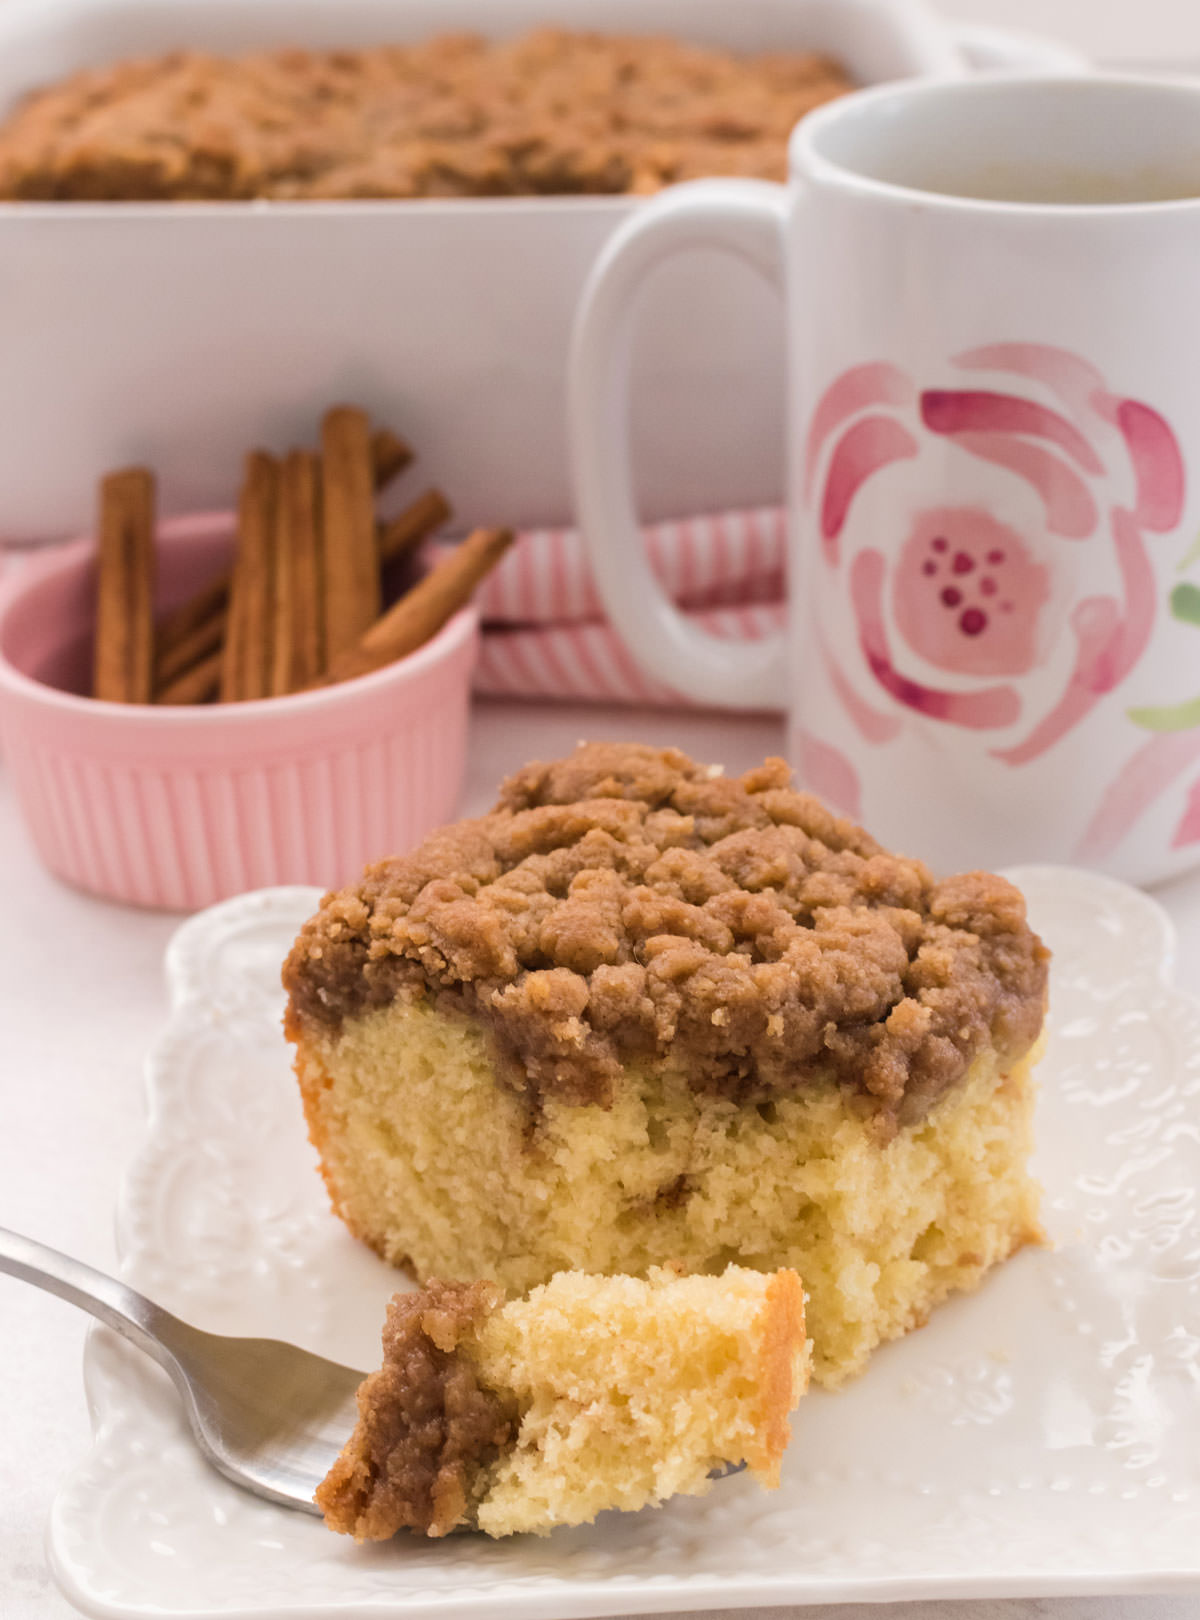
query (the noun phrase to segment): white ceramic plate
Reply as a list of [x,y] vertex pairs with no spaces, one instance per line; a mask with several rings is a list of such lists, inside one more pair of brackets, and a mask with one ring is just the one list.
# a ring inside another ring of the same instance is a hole
[[[744,1476],[718,1482],[708,1496],[550,1536],[491,1543],[475,1536],[357,1548],[308,1517],[266,1505],[226,1484],[195,1456],[170,1386],[139,1353],[98,1329],[89,1341],[85,1369],[96,1443],[57,1497],[49,1530],[53,1567],[69,1599],[100,1616],[340,1616],[569,1617],[837,1600],[1200,1589],[1200,1007],[1169,985],[1170,927],[1151,900],[1108,879],[1035,867],[1019,873],[1036,924],[1055,951],[1052,1036],[1043,1069],[1038,1162],[1054,1249],[1021,1254],[974,1295],[943,1308],[925,1330],[879,1353],[866,1377],[841,1395],[812,1394],[797,1412],[781,1490],[768,1494]],[[278,964],[317,891],[279,889],[233,901],[185,924],[167,958],[175,1013],[149,1064],[150,1129],[124,1188],[119,1232],[127,1279],[206,1329],[277,1335],[364,1367],[374,1362],[385,1300],[399,1279],[346,1235],[326,1207],[279,1032]]]

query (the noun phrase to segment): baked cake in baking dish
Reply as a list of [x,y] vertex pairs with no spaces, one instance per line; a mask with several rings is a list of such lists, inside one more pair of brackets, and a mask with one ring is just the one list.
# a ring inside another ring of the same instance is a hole
[[590,1522],[605,1508],[634,1510],[678,1494],[702,1494],[721,1465],[745,1463],[768,1486],[777,1485],[790,1412],[807,1384],[802,1288],[794,1272],[768,1274],[730,1267],[720,1276],[682,1276],[654,1269],[647,1280],[563,1273],[525,1298],[508,1302],[494,1285],[431,1282],[423,1292],[393,1297],[383,1335],[384,1365],[360,1386],[358,1426],[315,1498],[331,1528],[368,1540],[388,1538],[403,1527],[437,1537],[457,1528],[478,1528],[494,1536]]
[[649,192],[676,181],[710,174],[785,179],[787,135],[806,111],[854,87],[836,62],[806,50],[745,56],[670,39],[544,28],[499,43],[461,34],[364,49],[267,51],[234,58],[189,51],[84,70],[27,98],[0,129],[0,197],[31,200],[332,199]]
[[1005,880],[979,871],[939,880],[793,787],[778,759],[733,779],[672,749],[589,743],[555,764],[530,764],[505,783],[492,813],[439,830],[413,853],[372,866],[357,885],[329,896],[301,932],[285,966],[286,1022],[312,1138],[335,1209],[356,1235],[419,1278],[492,1279],[520,1293],[564,1270],[644,1275],[657,1264],[716,1274],[732,1263],[764,1271],[793,1267],[805,1281],[815,1377],[829,1386],[860,1370],[873,1347],[916,1326],[950,1293],[975,1286],[991,1266],[1039,1236],[1037,1189],[1029,1174],[1036,1055],[1045,1011],[1048,954],[1027,924],[1022,895]]

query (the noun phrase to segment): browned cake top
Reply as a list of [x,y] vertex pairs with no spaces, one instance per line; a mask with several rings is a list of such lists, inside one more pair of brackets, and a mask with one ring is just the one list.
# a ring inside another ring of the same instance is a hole
[[787,134],[805,111],[853,87],[837,65],[808,51],[741,57],[668,39],[584,34],[546,28],[496,45],[475,37],[443,35],[418,45],[330,51],[283,50],[228,59],[189,51],[82,72],[29,98],[0,132],[0,197],[51,200],[405,197],[648,192],[674,181],[702,175],[737,174],[783,179]]
[[958,1079],[986,1041],[1014,1057],[1033,1043],[1044,1016],[1048,954],[1027,925],[1023,897],[1008,881],[978,871],[937,882],[921,862],[887,853],[863,831],[789,785],[791,773],[779,759],[732,779],[672,749],[589,743],[559,763],[529,765],[506,782],[492,814],[441,829],[412,854],[370,867],[359,885],[328,897],[298,938],[284,970],[292,1022],[336,1030],[345,1018],[414,991],[484,1019],[510,1080],[531,1096],[607,1104],[621,1064],[668,1060],[699,1090],[720,1090],[745,1103],[764,1102],[830,1076],[865,1093],[894,1118],[913,1119]]
[[472,1519],[480,1471],[515,1434],[515,1412],[498,1393],[480,1385],[471,1359],[458,1353],[458,1347],[503,1300],[502,1292],[489,1283],[456,1284],[432,1280],[418,1293],[396,1294],[389,1305],[383,1336],[383,1366],[365,1379],[358,1392],[359,1419],[353,1435],[315,1496],[330,1528],[366,1540],[388,1539],[403,1527],[437,1537]]

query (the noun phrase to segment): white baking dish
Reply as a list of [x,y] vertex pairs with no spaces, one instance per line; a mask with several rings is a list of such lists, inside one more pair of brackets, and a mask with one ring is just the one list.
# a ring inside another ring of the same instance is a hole
[[[636,203],[618,198],[316,203],[0,205],[0,540],[50,538],[84,526],[102,469],[140,459],[159,469],[166,511],[227,505],[236,486],[241,454],[256,441],[281,447],[310,436],[326,403],[353,398],[418,446],[423,474],[448,490],[463,521],[559,522],[570,512],[562,418],[565,351],[577,294],[601,243]],[[741,49],[816,47],[840,58],[858,81],[962,70],[955,44],[914,0],[420,0],[5,0],[0,7],[0,114],[28,90],[84,66],[186,45],[227,52],[280,44],[366,44],[464,27],[505,36],[547,20],[614,31],[664,32]],[[771,292],[736,265],[704,259],[669,268],[648,292],[634,418],[646,515],[770,500],[782,482],[780,325]]]

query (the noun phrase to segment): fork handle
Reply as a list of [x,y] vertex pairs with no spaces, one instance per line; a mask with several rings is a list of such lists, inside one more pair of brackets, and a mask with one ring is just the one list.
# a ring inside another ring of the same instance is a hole
[[188,1331],[179,1320],[130,1287],[84,1263],[22,1235],[0,1228],[0,1271],[30,1283],[81,1308],[126,1337],[174,1375],[178,1369],[169,1343],[174,1335]]

